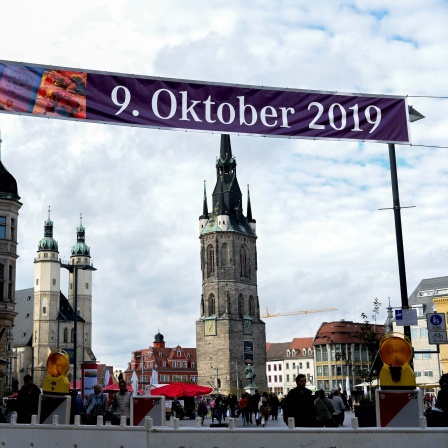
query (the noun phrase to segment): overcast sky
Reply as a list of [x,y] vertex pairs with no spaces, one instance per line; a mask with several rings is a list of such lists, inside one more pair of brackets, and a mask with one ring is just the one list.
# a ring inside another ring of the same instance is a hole
[[[409,96],[409,102],[427,118],[411,125],[413,146],[396,147],[401,206],[417,206],[402,210],[403,234],[409,296],[421,279],[448,275],[448,213],[447,202],[448,148],[448,137],[446,121],[448,100],[436,97],[448,97],[448,2],[443,0],[277,1],[89,1],[79,0],[67,6],[30,1],[2,2],[0,59],[14,61],[152,76],[300,89]],[[199,318],[201,287],[198,229],[198,217],[202,212],[203,180],[207,181],[209,208],[216,179],[215,163],[220,141],[219,135],[112,126],[1,114],[2,162],[16,178],[23,205],[19,219],[17,289],[33,287],[35,254],[49,206],[61,257],[69,258],[81,212],[95,271],[93,283],[93,350],[99,361],[121,369],[127,367],[132,351],[150,346],[160,330],[168,346],[195,347],[195,321]],[[238,180],[246,201],[246,184],[250,184],[252,211],[257,222],[258,292],[262,311],[281,312],[336,307],[338,311],[266,319],[267,341],[280,342],[314,335],[322,322],[343,319],[359,321],[363,312],[371,316],[375,297],[383,304],[378,320],[384,321],[389,296],[392,307],[401,305],[393,211],[377,209],[393,207],[387,144],[300,140],[231,136],[232,149],[236,159]]]

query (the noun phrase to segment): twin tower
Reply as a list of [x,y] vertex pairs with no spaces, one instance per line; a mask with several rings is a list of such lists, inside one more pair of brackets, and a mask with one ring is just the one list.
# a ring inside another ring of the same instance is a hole
[[[68,299],[61,291],[60,284],[61,270],[64,266],[59,257],[58,244],[53,237],[53,221],[50,220],[50,211],[48,217],[44,224],[44,237],[39,241],[35,264],[34,303],[32,344],[33,350],[34,380],[37,385],[41,385],[46,373],[46,364],[48,356],[52,350],[59,348],[65,350],[69,355],[72,363],[74,348],[74,319],[77,312],[77,361],[78,367],[81,362],[95,360],[92,350],[92,271],[81,269],[91,265],[90,249],[85,242],[85,229],[82,224],[82,219],[77,231],[77,243],[71,247],[71,255],[68,265],[77,265],[82,268],[77,269],[77,311],[74,305],[75,301],[74,270],[69,271],[68,292]],[[76,377],[81,378],[78,371]]]
[[244,372],[247,365],[251,364],[256,375],[255,382],[258,388],[263,389],[267,388],[266,371],[266,341],[265,324],[260,318],[260,309],[257,288],[257,275],[256,222],[252,215],[250,197],[248,189],[246,217],[243,213],[242,194],[237,180],[236,161],[232,153],[229,135],[221,135],[220,155],[216,163],[217,180],[212,196],[212,211],[208,211],[206,192],[204,186],[203,212],[199,219],[199,229],[201,249],[200,254],[202,277],[202,293],[200,311],[200,317],[196,323],[196,335],[199,384],[211,384],[218,387],[221,394],[238,393],[248,384]]

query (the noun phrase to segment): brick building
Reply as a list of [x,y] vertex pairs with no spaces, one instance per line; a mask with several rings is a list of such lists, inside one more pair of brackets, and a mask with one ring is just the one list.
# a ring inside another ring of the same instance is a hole
[[164,384],[168,384],[176,382],[188,382],[197,383],[198,371],[197,372],[196,348],[184,348],[180,346],[172,347],[166,347],[163,334],[157,333],[154,338],[153,346],[138,350],[132,352],[131,360],[128,364],[128,368],[123,372],[123,376],[126,382],[130,384],[134,370],[138,374],[139,388],[142,389],[152,383],[153,371],[157,376],[157,383]]

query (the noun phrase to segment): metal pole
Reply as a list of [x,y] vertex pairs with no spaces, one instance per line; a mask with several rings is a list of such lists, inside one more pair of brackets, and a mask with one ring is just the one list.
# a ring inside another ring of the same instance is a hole
[[74,278],[74,316],[73,341],[74,349],[73,362],[74,366],[73,373],[73,386],[74,390],[77,390],[76,384],[77,372],[77,324],[78,312],[77,308],[78,292],[78,267],[75,263],[73,266]]
[[236,360],[235,364],[236,368],[236,380],[237,392],[237,396],[239,393],[239,380],[238,367],[238,363]]
[[[396,163],[395,148],[395,144],[388,144],[391,175],[393,206],[395,225],[396,240],[398,261],[399,274],[402,309],[409,309],[406,278],[406,277],[403,242],[401,218],[401,210],[399,196],[397,170]],[[406,337],[408,337],[411,343],[411,335],[410,326],[404,326],[404,333]]]

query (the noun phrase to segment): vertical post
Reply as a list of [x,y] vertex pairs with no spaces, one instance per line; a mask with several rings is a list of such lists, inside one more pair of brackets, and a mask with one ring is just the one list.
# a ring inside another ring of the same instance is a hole
[[236,379],[237,393],[237,397],[239,394],[239,378],[238,367],[238,363],[236,360],[235,364],[236,368]]
[[77,373],[77,324],[78,312],[77,308],[78,292],[78,267],[75,263],[73,266],[74,280],[74,317],[73,340],[74,349],[73,362],[74,366],[73,371],[73,386],[76,391],[77,389],[76,385]]
[[[396,240],[398,261],[401,301],[402,309],[409,309],[406,278],[406,277],[403,242],[401,218],[401,210],[399,196],[397,170],[396,164],[395,145],[393,144],[388,144],[391,175],[393,206],[395,225]],[[411,337],[410,326],[404,326],[404,334],[411,342]]]
[[144,357],[143,352],[141,356],[142,358],[142,379],[141,377],[142,390],[144,390]]

